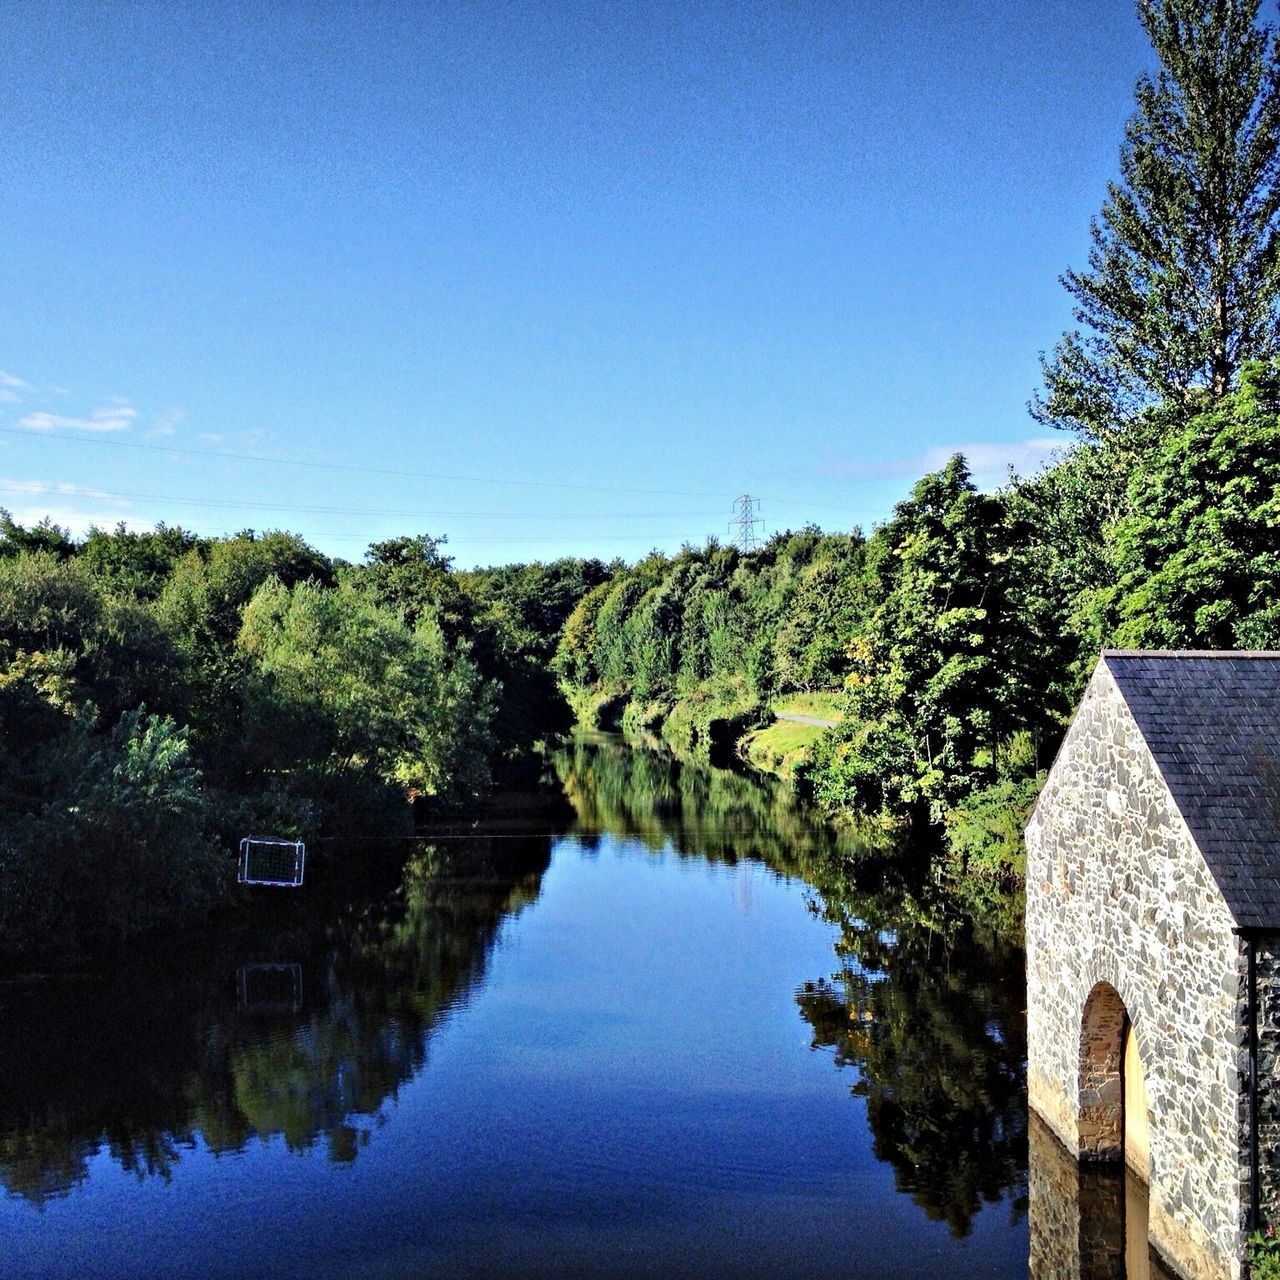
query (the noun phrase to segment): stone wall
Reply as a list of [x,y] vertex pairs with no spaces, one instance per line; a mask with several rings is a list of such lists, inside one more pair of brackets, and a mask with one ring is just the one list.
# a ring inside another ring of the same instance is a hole
[[[1243,1089],[1240,1069],[1248,1048],[1240,1015],[1244,983],[1243,946],[1232,932],[1233,921],[1104,662],[1099,664],[1027,829],[1028,1088],[1031,1103],[1073,1155],[1112,1156],[1106,1125],[1118,1112],[1103,1060],[1115,1028],[1097,1024],[1083,1037],[1086,1005],[1100,982],[1115,990],[1133,1026],[1146,1074],[1150,1121],[1150,1222],[1153,1245],[1191,1280],[1239,1276],[1242,1218],[1239,1129]],[[1081,1101],[1089,1108],[1081,1129]]]

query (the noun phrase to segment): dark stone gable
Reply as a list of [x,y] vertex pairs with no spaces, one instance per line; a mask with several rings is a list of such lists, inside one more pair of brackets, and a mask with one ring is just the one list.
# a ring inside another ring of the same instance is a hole
[[1144,652],[1105,651],[1102,656],[1238,926],[1280,929],[1280,653]]

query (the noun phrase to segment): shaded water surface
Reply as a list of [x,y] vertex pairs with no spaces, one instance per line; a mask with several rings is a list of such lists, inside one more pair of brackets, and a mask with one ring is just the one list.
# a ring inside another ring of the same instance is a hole
[[[553,761],[560,805],[511,805],[502,817],[441,830],[393,864],[359,844],[317,848],[306,889],[262,897],[209,933],[142,953],[108,974],[0,985],[0,1272],[7,1276],[862,1276],[1027,1276],[1029,1239],[1023,959],[999,920],[974,926],[926,889],[875,875],[851,840],[837,841],[782,790],[605,739],[580,741]],[[1043,1205],[1061,1179],[1039,1178],[1039,1213],[1070,1215],[1071,1205]]]

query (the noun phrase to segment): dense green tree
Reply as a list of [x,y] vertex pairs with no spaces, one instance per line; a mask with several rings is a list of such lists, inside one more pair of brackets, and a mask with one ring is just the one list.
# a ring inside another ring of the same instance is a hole
[[208,910],[223,895],[226,864],[212,838],[212,816],[185,732],[170,719],[148,714],[142,706],[125,714],[104,734],[93,734],[94,708],[79,697],[64,660],[57,655],[12,655],[0,647],[0,958],[73,956],[159,925],[176,926]]
[[337,566],[293,534],[271,533],[208,539],[163,526],[146,533],[94,529],[79,543],[47,521],[31,530],[0,518],[0,960],[80,954],[160,924],[177,925],[220,900],[234,837],[250,829],[314,835],[319,828],[379,830],[412,821],[411,795],[449,802],[475,797],[484,790],[497,749],[492,727],[501,691],[502,749],[511,751],[569,722],[547,667],[558,630],[580,597],[608,574],[598,562],[567,561],[456,574],[431,540],[408,539],[376,549],[368,569]]
[[939,818],[946,803],[992,778],[998,741],[1013,728],[1010,712],[1023,683],[1013,659],[1017,625],[1007,606],[1007,536],[1000,501],[977,491],[959,454],[941,471],[924,478],[870,543],[867,566],[874,577],[876,603],[852,642],[844,726],[819,755],[820,791],[828,803],[876,811],[907,811]]
[[578,602],[565,621],[552,662],[553,671],[568,685],[583,688],[593,685],[600,679],[601,671],[597,656],[599,613],[612,590],[612,582],[605,582],[591,589]]
[[1065,335],[1050,360],[1044,361],[1045,392],[1034,408],[1041,419],[1097,439],[1123,430],[1152,405],[1195,407],[1202,396],[1221,397],[1233,386],[1242,363],[1280,351],[1280,258],[1280,58],[1273,30],[1257,22],[1260,0],[1139,0],[1139,15],[1161,62],[1157,73],[1137,81],[1137,112],[1128,123],[1121,159],[1121,182],[1111,184],[1101,215],[1092,225],[1092,246],[1086,271],[1068,271],[1062,281],[1075,300],[1078,329]]
[[1129,648],[1280,648],[1280,364],[1258,364],[1245,368],[1239,390],[1190,422],[1151,453],[1129,483],[1131,510],[1108,534],[1119,580],[1106,597],[1107,612],[1115,618],[1114,643]]
[[328,560],[295,535],[279,531],[262,534],[247,531],[232,538],[217,540],[189,551],[177,560],[155,603],[155,612],[191,666],[191,717],[202,741],[206,766],[233,774],[240,768],[235,749],[243,700],[244,656],[236,647],[243,611],[257,588],[273,577],[287,586],[308,580],[328,585],[334,581],[334,571]]
[[814,543],[810,560],[797,566],[788,604],[780,615],[772,644],[773,670],[779,690],[818,690],[838,688],[848,667],[847,650],[853,634],[868,606],[864,571],[865,543],[857,533],[850,535],[834,535]]
[[470,603],[452,570],[452,560],[443,551],[447,538],[419,535],[398,537],[371,544],[361,576],[366,587],[377,602],[398,612],[408,626],[413,627],[421,617],[434,619],[452,639],[469,632],[471,623]]
[[580,702],[589,691],[660,707],[701,704],[710,716],[744,713],[778,691],[835,687],[847,665],[845,650],[864,604],[863,541],[859,535],[824,535],[815,528],[778,533],[750,556],[712,541],[704,549],[686,547],[674,557],[651,555],[632,568],[615,572],[609,584],[586,595],[566,621],[552,666]]
[[61,528],[47,517],[33,527],[24,527],[13,520],[11,514],[7,509],[0,507],[0,558],[12,556],[24,551],[45,551],[64,561],[75,554],[76,548],[68,530]]
[[110,533],[94,526],[76,549],[76,560],[93,576],[118,591],[126,592],[144,601],[154,600],[159,594],[179,558],[203,545],[199,537],[177,526],[171,527],[161,523],[152,530],[131,532],[122,521]]
[[118,598],[77,560],[60,560],[47,549],[0,559],[0,642],[15,654],[63,654],[84,699],[93,701],[93,716],[107,724],[144,702],[156,709],[177,714],[185,708],[184,665],[168,635],[147,610],[132,600]]
[[451,798],[477,795],[486,785],[489,703],[478,672],[465,653],[449,646],[435,620],[424,617],[413,629],[348,583],[333,591],[310,581],[290,587],[273,578],[261,586],[245,610],[238,644],[252,662],[252,721],[258,742],[277,768],[310,768],[331,779],[365,771],[406,791]]
[[1032,477],[1016,480],[1003,495],[1010,538],[1009,594],[1011,606],[1027,631],[1043,645],[1039,680],[1029,686],[1029,694],[1043,710],[1046,726],[1069,715],[1087,680],[1107,632],[1100,604],[1115,581],[1115,572],[1107,544],[1107,531],[1128,509],[1128,483],[1133,464],[1132,455],[1116,441],[1079,444]]
[[609,570],[598,560],[565,559],[546,564],[522,564],[456,573],[455,578],[468,603],[470,651],[478,667],[494,685],[497,699],[493,725],[499,751],[506,758],[522,756],[533,742],[570,730],[574,713],[562,693],[551,665],[564,624],[586,594],[609,579]]

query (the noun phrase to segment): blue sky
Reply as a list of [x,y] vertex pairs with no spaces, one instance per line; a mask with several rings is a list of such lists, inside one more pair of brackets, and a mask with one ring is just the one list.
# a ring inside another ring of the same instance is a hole
[[871,526],[921,473],[963,448],[985,483],[1063,443],[1027,417],[1038,359],[1071,321],[1058,274],[1087,255],[1089,223],[1114,175],[1135,78],[1153,58],[1129,0],[852,0],[806,3],[384,3],[54,4],[31,0],[6,12],[0,167],[0,502],[21,519],[145,527],[160,519],[208,533],[283,526],[330,553],[359,560],[368,541],[401,533],[445,534],[459,565],[585,554],[628,557],[724,533],[737,494],[758,495],[767,528]]

